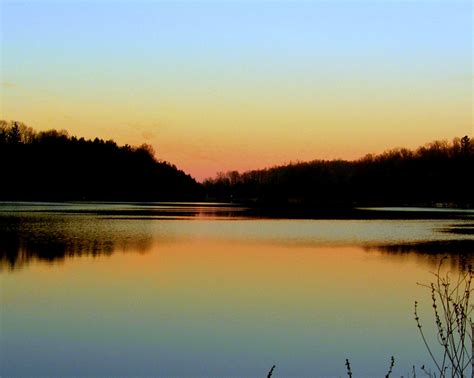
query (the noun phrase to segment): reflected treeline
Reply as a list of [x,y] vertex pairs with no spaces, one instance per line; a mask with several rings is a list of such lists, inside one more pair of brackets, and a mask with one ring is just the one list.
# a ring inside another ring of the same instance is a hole
[[15,270],[35,260],[47,262],[60,262],[69,257],[88,255],[92,256],[109,255],[117,251],[131,251],[146,252],[150,250],[152,245],[152,238],[150,234],[137,229],[125,229],[120,227],[120,223],[109,222],[102,220],[81,219],[77,217],[43,216],[22,218],[23,217],[0,217],[0,270],[6,269]]
[[[97,204],[93,210],[89,209],[83,209],[79,204],[77,208],[73,208],[67,209],[68,213],[81,214],[90,214],[112,219],[142,219],[146,220],[157,219],[186,219],[209,218],[234,218],[240,216],[247,216],[253,213],[248,209],[240,206],[229,204],[165,204],[161,205],[140,203],[130,207],[112,206],[108,206],[105,204]],[[58,209],[57,212],[61,213],[63,209]],[[56,211],[47,209],[52,213]]]
[[220,200],[230,200],[255,203],[272,207],[286,205],[307,209],[309,204],[316,208],[345,208],[355,206],[383,206],[428,205],[474,207],[474,143],[466,136],[462,138],[456,138],[450,143],[446,141],[437,141],[426,145],[415,150],[401,149],[392,150],[378,155],[370,155],[355,161],[334,160],[330,161],[317,160],[310,162],[293,163],[288,165],[242,173],[236,172],[220,173],[216,178],[205,180],[204,185],[208,197]]
[[69,136],[67,132],[54,130],[37,132],[21,123],[0,121],[0,160],[2,164],[2,184],[0,188],[0,200],[95,200],[120,201],[195,200],[202,196],[201,187],[193,178],[169,163],[156,160],[151,146],[144,144],[139,147],[119,146],[112,140],[105,141],[101,139],[87,140],[73,136]]
[[474,224],[457,224],[442,230],[444,232],[456,234],[465,235],[474,235]]
[[474,239],[468,239],[464,240],[452,240],[430,241],[396,244],[373,246],[368,246],[364,248],[368,251],[377,251],[393,255],[415,255],[435,266],[439,265],[440,258],[447,256],[452,268],[458,268],[464,270],[474,262]]

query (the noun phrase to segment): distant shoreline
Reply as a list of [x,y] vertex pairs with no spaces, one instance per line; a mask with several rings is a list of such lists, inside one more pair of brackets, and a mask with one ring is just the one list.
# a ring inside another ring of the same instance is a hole
[[[328,207],[320,208],[313,206],[267,204],[263,205],[259,204],[223,202],[208,202],[204,201],[198,202],[160,201],[156,202],[150,201],[143,202],[115,201],[0,201],[0,212],[7,212],[26,211],[31,212],[42,211],[45,206],[49,208],[48,212],[89,213],[104,215],[111,215],[147,218],[164,214],[168,215],[172,213],[178,215],[197,215],[196,208],[201,209],[199,214],[211,215],[216,218],[223,217],[239,217],[279,219],[356,219],[366,220],[389,219],[463,219],[474,220],[474,209],[427,207],[414,206],[346,207]],[[465,227],[461,229],[454,229],[450,232],[461,234],[471,234],[472,230]]]
[[[216,178],[199,183],[194,178],[171,163],[159,159],[150,145],[134,147],[128,145],[120,146],[112,140],[77,138],[62,130],[36,131],[21,123],[0,121],[0,161],[4,162],[0,190],[0,200],[23,201],[135,201],[140,202],[167,201],[208,201],[240,204],[261,214],[296,217],[327,217],[326,213],[340,217],[354,216],[354,207],[358,218],[365,210],[360,208],[416,207],[434,206],[438,212],[446,208],[474,208],[474,144],[468,136],[429,143],[414,150],[399,148],[353,161],[337,160],[315,160],[244,172],[231,171],[217,174]],[[378,209],[375,217],[380,217],[383,210]],[[398,216],[391,209],[389,217]]]

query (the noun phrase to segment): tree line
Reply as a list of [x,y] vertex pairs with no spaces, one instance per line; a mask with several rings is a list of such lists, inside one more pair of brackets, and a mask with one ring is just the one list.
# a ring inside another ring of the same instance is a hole
[[48,201],[71,200],[136,201],[177,200],[190,200],[202,198],[201,186],[189,175],[167,162],[156,159],[152,146],[144,144],[135,148],[129,145],[119,146],[112,140],[104,140],[97,138],[90,140],[69,135],[65,130],[36,131],[22,123],[13,121],[0,121],[0,153],[1,171],[0,200],[43,200]]
[[242,173],[235,171],[220,173],[214,178],[207,179],[203,184],[209,199],[252,203],[263,206],[283,205],[321,208],[345,208],[357,206],[392,206],[409,205],[474,207],[474,144],[467,135],[450,141],[436,141],[414,150],[402,148],[390,150],[378,155],[368,155],[355,161],[337,160],[316,160],[309,162],[298,162],[266,169],[253,170]]
[[449,205],[474,208],[474,144],[468,136],[429,143],[414,150],[399,148],[375,155],[368,155],[355,161],[339,160],[317,160],[290,164],[240,173],[236,171],[220,173],[201,184],[170,163],[157,159],[152,147],[146,144],[136,147],[127,145],[119,146],[112,140],[88,140],[69,135],[65,130],[36,131],[22,123],[13,121],[0,121],[0,200],[47,200],[52,201],[71,200],[138,201],[182,200],[206,200],[238,202],[261,207],[293,207],[326,209],[349,208],[356,206]]

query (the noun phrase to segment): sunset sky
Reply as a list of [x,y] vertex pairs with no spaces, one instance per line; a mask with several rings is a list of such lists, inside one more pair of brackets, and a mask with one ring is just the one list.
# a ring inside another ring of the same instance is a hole
[[117,140],[121,144],[152,144],[159,158],[172,162],[201,181],[219,171],[256,169],[299,160],[343,158],[350,159],[396,147],[416,147],[432,140],[473,134],[472,9],[471,1],[319,1],[163,2],[141,1],[52,2],[34,1],[23,2],[3,0],[1,4],[1,89],[0,119],[22,121],[36,129],[66,129],[73,135]]

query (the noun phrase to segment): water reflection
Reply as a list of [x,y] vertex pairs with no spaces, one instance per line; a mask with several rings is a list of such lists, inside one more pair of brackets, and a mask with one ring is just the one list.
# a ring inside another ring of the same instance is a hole
[[237,244],[269,244],[290,246],[360,246],[369,251],[377,250],[391,255],[412,253],[425,256],[427,260],[437,261],[440,255],[449,254],[456,257],[460,265],[465,265],[464,261],[469,261],[474,253],[473,220],[432,219],[383,220],[377,219],[320,219],[316,220],[294,219],[266,219],[249,216],[248,209],[230,204],[164,204],[160,203],[140,204],[76,204],[10,203],[0,205],[0,270],[15,270],[33,261],[54,262],[64,261],[68,257],[88,255],[109,255],[117,251],[132,251],[145,252],[151,250],[153,244],[182,241],[188,239],[204,239]]
[[456,223],[447,228],[442,230],[444,232],[456,234],[465,235],[474,235],[474,224],[470,223],[466,224],[460,224]]
[[376,251],[392,257],[407,255],[414,255],[419,259],[432,266],[437,266],[441,258],[448,256],[451,268],[458,270],[466,270],[474,261],[474,239],[462,239],[460,240],[441,240],[427,241],[412,243],[405,243],[389,245],[368,246],[364,248],[368,251]]
[[[223,213],[205,206],[159,209],[157,204],[141,210],[140,205],[32,205],[0,210],[0,264],[7,272],[1,275],[2,357],[1,376],[264,376],[273,363],[277,364],[276,375],[306,377],[345,376],[344,360],[350,358],[361,377],[381,376],[390,355],[397,359],[394,376],[405,376],[411,366],[430,363],[419,337],[412,316],[414,300],[419,300],[423,319],[430,319],[430,293],[415,282],[429,282],[441,256],[449,253],[453,270],[464,267],[472,257],[474,236],[444,231],[453,228],[469,228],[470,220],[330,220],[262,219],[243,217],[241,212],[223,207]],[[50,266],[51,262],[68,262],[57,266]],[[113,254],[113,258],[91,258]],[[427,332],[432,334],[427,320]]]
[[117,251],[134,251],[145,252],[150,249],[153,240],[151,234],[146,231],[146,224],[141,224],[139,228],[115,222],[105,222],[97,219],[72,217],[63,217],[37,216],[7,217],[0,217],[0,270],[8,269],[12,270],[20,268],[33,261],[56,262],[64,261],[67,257],[90,255],[94,256],[109,255]]
[[[376,251],[392,257],[407,255],[413,255],[424,264],[427,264],[434,268],[438,265],[441,258],[448,257],[448,263],[451,269],[458,270],[467,270],[468,267],[473,265],[474,259],[474,240],[472,236],[474,233],[474,225],[470,219],[463,223],[451,223],[446,226],[439,226],[433,227],[433,235],[432,240],[425,240],[413,242],[405,242],[382,245],[370,246],[364,248],[369,251]],[[454,238],[450,240],[440,239],[440,234],[450,235]]]
[[[361,247],[319,247],[266,244],[241,244],[203,240],[160,244],[158,238],[148,254],[141,256],[131,253],[116,254],[112,259],[93,259],[85,257],[53,269],[37,264],[23,274],[4,275],[2,304],[3,326],[2,344],[5,364],[2,368],[5,376],[230,376],[263,377],[272,363],[277,363],[277,376],[324,377],[345,375],[343,360],[349,356],[360,375],[366,377],[380,376],[386,367],[387,356],[395,355],[398,363],[394,376],[401,376],[411,364],[428,363],[411,316],[413,301],[430,295],[415,282],[429,282],[430,276],[424,264],[419,264],[414,255],[386,255],[364,251]],[[429,314],[429,308],[422,307],[423,315]]]
[[7,214],[30,214],[34,213],[53,214],[57,215],[68,214],[92,215],[104,217],[121,218],[130,218],[134,219],[143,218],[151,219],[156,218],[172,218],[176,217],[181,218],[211,218],[215,217],[224,218],[235,218],[248,213],[250,209],[231,203],[189,203],[183,202],[177,203],[169,202],[163,203],[159,202],[121,203],[66,203],[0,202],[0,212]]

